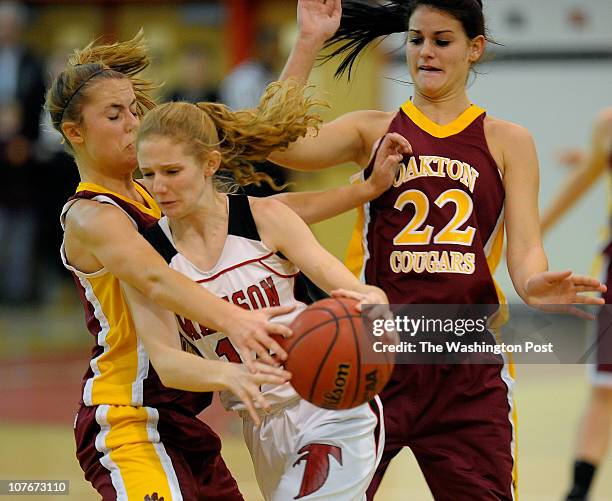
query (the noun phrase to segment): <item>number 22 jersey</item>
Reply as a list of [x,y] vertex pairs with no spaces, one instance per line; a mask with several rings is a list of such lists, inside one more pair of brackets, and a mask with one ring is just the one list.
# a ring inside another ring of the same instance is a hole
[[[423,304],[487,304],[504,302],[503,295],[496,285],[492,276],[501,256],[503,245],[503,214],[505,194],[501,174],[489,150],[484,133],[485,110],[473,104],[451,123],[441,126],[432,121],[409,101],[403,105],[390,124],[389,131],[400,133],[412,144],[413,152],[404,158],[392,187],[379,197],[361,207],[358,220],[349,248],[346,265],[365,282],[381,287],[387,294],[392,304],[418,303]],[[364,179],[372,173],[373,161],[361,174]]]

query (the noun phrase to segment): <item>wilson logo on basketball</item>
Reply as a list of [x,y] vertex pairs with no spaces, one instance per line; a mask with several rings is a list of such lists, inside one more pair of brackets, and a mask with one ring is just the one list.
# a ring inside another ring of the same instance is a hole
[[342,401],[348,381],[350,373],[351,365],[346,363],[340,363],[338,367],[334,381],[334,387],[331,391],[324,393],[324,400],[325,408],[332,409],[337,408]]
[[329,455],[333,456],[340,466],[342,466],[342,448],[335,446],[326,444],[312,443],[301,448],[297,454],[302,454],[293,465],[293,468],[303,461],[306,462],[299,494],[293,498],[298,499],[309,495],[319,490],[325,483],[329,475],[330,464]]

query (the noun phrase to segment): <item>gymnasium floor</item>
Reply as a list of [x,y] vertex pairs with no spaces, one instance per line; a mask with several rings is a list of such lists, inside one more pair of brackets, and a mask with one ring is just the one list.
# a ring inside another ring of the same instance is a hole
[[[80,379],[84,364],[79,356],[31,365],[5,359],[0,364],[0,469],[0,479],[70,479],[70,496],[58,498],[82,501],[100,499],[82,478],[81,472],[74,458],[71,419],[78,390],[74,383]],[[584,368],[579,366],[551,366],[522,366],[518,368],[518,401],[520,421],[520,499],[531,501],[559,501],[568,481],[568,466],[575,424],[587,394]],[[237,479],[246,499],[257,501],[261,499],[252,471],[248,454],[238,434],[239,424],[235,418],[230,418],[222,412],[211,419],[214,426],[224,425],[222,433],[224,457]],[[405,451],[390,468],[377,499],[384,501],[426,501],[432,499],[409,451]],[[608,501],[612,499],[612,456],[599,473],[592,501]],[[41,499],[31,496],[20,496],[19,499]]]

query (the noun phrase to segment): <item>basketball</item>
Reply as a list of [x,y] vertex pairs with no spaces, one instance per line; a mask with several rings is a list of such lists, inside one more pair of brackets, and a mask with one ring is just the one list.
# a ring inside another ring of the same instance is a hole
[[284,367],[292,373],[291,383],[300,396],[317,406],[328,409],[349,409],[369,401],[383,389],[391,374],[393,367],[393,353],[374,353],[373,344],[378,340],[366,329],[361,315],[355,308],[357,301],[347,298],[328,298],[313,303],[297,316],[290,326],[294,335],[283,340],[283,348],[287,351],[288,357]]

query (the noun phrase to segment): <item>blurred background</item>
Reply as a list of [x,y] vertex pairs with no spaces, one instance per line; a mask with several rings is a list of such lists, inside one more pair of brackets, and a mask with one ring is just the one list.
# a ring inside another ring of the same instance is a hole
[[[254,106],[263,88],[279,74],[296,34],[295,0],[232,0],[193,2],[145,0],[34,0],[20,3],[0,1],[0,479],[70,479],[72,500],[98,499],[84,479],[74,456],[72,421],[79,397],[79,385],[87,364],[91,340],[84,327],[82,309],[68,273],[61,267],[59,211],[78,183],[76,169],[41,107],[46,86],[64,64],[69,52],[94,40],[110,41],[131,38],[143,26],[154,61],[146,76],[163,83],[159,99],[221,101],[232,107]],[[559,151],[573,147],[586,149],[594,118],[599,110],[612,104],[612,0],[485,0],[485,12],[495,44],[471,80],[470,97],[492,115],[525,125],[535,137],[541,164],[541,207],[545,206],[569,171],[558,162]],[[518,366],[517,399],[519,410],[519,483],[522,500],[559,500],[568,483],[575,426],[589,391],[584,366]],[[350,85],[333,79],[334,61],[316,69],[311,80],[332,108],[321,112],[328,119],[358,108],[395,109],[411,96],[410,78],[403,57],[404,37],[393,37],[362,57]],[[608,222],[606,179],[598,184],[544,240],[551,267],[590,274],[595,257],[605,242],[600,231]],[[237,419],[215,405],[204,417],[223,436],[224,455],[248,500],[260,499]],[[432,499],[410,453],[406,450],[390,469],[379,495],[379,500]],[[356,166],[342,166],[315,174],[293,174],[264,165],[279,181],[292,180],[291,190],[320,189],[347,183]],[[322,243],[342,259],[356,216],[350,213],[312,227]],[[612,457],[598,472],[593,500],[612,500]],[[498,279],[511,301],[518,300],[501,262]]]

